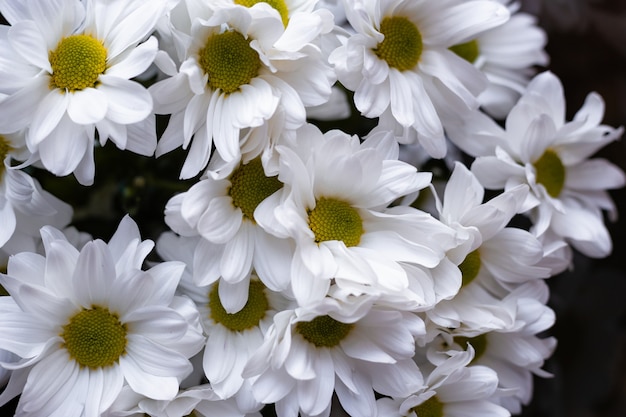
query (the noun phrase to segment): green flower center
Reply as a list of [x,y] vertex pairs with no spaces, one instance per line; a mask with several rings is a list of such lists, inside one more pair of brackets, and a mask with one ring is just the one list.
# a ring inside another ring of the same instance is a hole
[[481,266],[481,261],[480,254],[478,248],[472,252],[470,252],[459,266],[462,274],[462,286],[469,285],[477,276],[480,270]]
[[445,405],[435,396],[431,397],[427,400],[421,404],[411,409],[413,410],[418,417],[443,417],[444,415],[443,410]]
[[379,43],[374,51],[379,58],[386,61],[390,67],[403,71],[411,69],[415,67],[419,61],[423,48],[422,37],[417,27],[408,18],[397,16],[386,17],[381,21],[379,32],[384,35],[383,41]]
[[240,32],[230,30],[219,34],[213,34],[208,38],[204,47],[199,53],[199,64],[208,76],[208,84],[211,89],[219,89],[228,94],[235,92],[243,85],[247,84],[258,74],[261,63],[258,53],[250,45],[250,40],[245,38]]
[[49,61],[52,67],[51,84],[51,88],[57,88],[71,92],[84,89],[89,87],[93,87],[97,84],[98,78],[106,69],[107,50],[101,42],[89,35],[80,34],[70,36],[62,39],[58,44],[55,50],[49,52]]
[[93,305],[91,309],[84,309],[69,319],[69,323],[64,326],[61,335],[64,341],[64,345],[70,356],[80,365],[93,369],[111,366],[125,353],[127,329],[126,325],[121,323],[117,314],[112,313],[106,308]]
[[559,196],[564,186],[566,173],[565,168],[560,158],[556,152],[550,149],[549,149],[533,164],[536,171],[536,181],[544,186],[549,195],[555,198]]
[[266,177],[260,158],[255,158],[247,164],[239,166],[230,177],[231,187],[229,191],[234,206],[240,208],[244,216],[249,220],[254,222],[254,212],[257,206],[264,200],[278,190],[284,185],[279,181],[277,176]]
[[251,7],[256,4],[263,2],[269,4],[273,8],[278,11],[281,18],[284,26],[286,27],[288,23],[288,9],[286,4],[284,0],[235,0],[234,3],[247,7]]
[[351,323],[342,323],[326,315],[327,316],[319,316],[308,322],[298,322],[295,329],[303,338],[317,347],[333,347],[338,345],[350,332],[355,325]]
[[347,247],[358,245],[361,237],[364,231],[361,217],[356,209],[349,204],[343,201],[334,199],[327,199],[323,197],[317,200],[315,208],[308,212],[309,227],[313,232],[315,236],[315,242],[319,243],[325,241],[336,240],[343,241]]
[[210,309],[210,318],[214,321],[233,331],[242,331],[253,327],[258,326],[259,322],[264,318],[269,307],[269,303],[265,291],[265,286],[259,281],[250,281],[248,300],[243,308],[236,313],[227,313],[220,300],[218,290],[218,285],[215,285],[209,293],[209,300],[208,305]]
[[454,341],[461,347],[466,347],[469,343],[474,349],[475,355],[471,363],[473,363],[480,359],[486,351],[487,347],[487,338],[486,334],[482,334],[474,337],[470,337],[458,336],[454,337]]
[[455,45],[449,48],[450,50],[462,58],[471,63],[475,62],[479,55],[479,48],[477,40],[472,40],[461,44]]
[[0,135],[0,179],[1,179],[4,173],[5,169],[4,164],[4,160],[8,154],[12,151],[12,147],[10,145],[8,141],[4,136]]

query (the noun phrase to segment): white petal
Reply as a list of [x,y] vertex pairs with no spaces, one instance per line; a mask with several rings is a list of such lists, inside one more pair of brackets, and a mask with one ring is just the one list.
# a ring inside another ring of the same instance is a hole
[[46,39],[44,39],[40,30],[34,21],[26,20],[18,22],[9,29],[7,36],[11,43],[11,45],[16,52],[29,63],[37,67],[46,71],[51,74],[52,70],[48,57],[48,52]]
[[125,79],[130,79],[143,73],[151,64],[154,60],[156,56],[158,48],[158,43],[155,37],[150,37],[149,39],[131,50],[121,61],[109,66],[105,74]]
[[103,74],[100,77],[102,84],[97,88],[107,95],[108,103],[107,117],[116,123],[125,124],[129,124],[138,122],[146,118],[152,111],[152,100],[151,96],[145,88],[140,84],[136,82]]
[[56,89],[49,92],[38,105],[34,113],[32,122],[30,127],[28,140],[34,144],[38,144],[48,136],[57,127],[64,115],[69,105],[70,97],[68,93],[64,93],[60,90]]
[[106,116],[108,105],[107,96],[102,92],[95,88],[87,88],[73,93],[65,93],[69,98],[67,109],[69,117],[76,123],[85,125],[94,124],[102,120]]
[[80,252],[73,276],[74,289],[77,299],[84,308],[90,308],[94,305],[106,305],[110,292],[111,284],[116,277],[114,262],[110,252],[108,248],[104,242],[100,240],[88,242]]

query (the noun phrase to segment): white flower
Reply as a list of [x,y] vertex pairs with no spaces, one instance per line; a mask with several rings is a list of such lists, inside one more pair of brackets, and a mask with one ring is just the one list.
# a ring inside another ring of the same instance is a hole
[[422,389],[406,398],[381,398],[377,403],[379,415],[387,417],[421,417],[426,416],[449,417],[480,416],[489,417],[507,417],[511,414],[504,408],[494,403],[491,398],[497,392],[498,378],[494,371],[484,366],[468,366],[474,357],[474,351],[470,346],[467,351],[452,351],[446,352],[445,356],[429,374]]
[[334,390],[342,406],[351,416],[376,416],[374,391],[386,395],[405,396],[422,386],[421,373],[412,358],[414,350],[414,335],[424,333],[423,322],[414,314],[377,308],[371,304],[376,299],[369,297],[354,297],[343,302],[327,297],[313,307],[279,312],[274,317],[274,323],[266,335],[264,343],[251,358],[244,371],[244,377],[256,377],[252,383],[253,394],[262,403],[275,403],[277,415],[281,417],[297,415],[298,411],[307,416],[329,415],[331,399]]
[[507,190],[519,184],[528,184],[531,190],[524,205],[534,224],[532,232],[539,237],[550,230],[556,235],[564,239],[584,254],[591,257],[605,257],[612,251],[612,242],[603,221],[603,209],[615,214],[615,207],[606,189],[621,188],[626,182],[624,174],[618,167],[603,159],[590,157],[608,143],[619,138],[623,130],[600,124],[604,110],[604,102],[598,94],[592,93],[588,95],[585,103],[570,122],[565,122],[565,104],[562,86],[559,79],[550,72],[544,72],[533,79],[524,94],[507,117],[504,129],[482,113],[476,112],[451,133],[451,138],[458,146],[471,155],[477,157],[471,168],[485,188]]
[[349,89],[355,92],[354,103],[364,116],[372,118],[382,116],[393,119],[403,127],[417,132],[417,139],[431,156],[439,158],[445,156],[444,120],[448,115],[467,112],[478,107],[477,95],[486,87],[486,78],[478,69],[449,50],[450,47],[473,39],[481,32],[503,23],[509,16],[508,9],[494,1],[475,1],[458,4],[452,1],[392,0],[346,2],[346,12],[348,20],[356,32],[347,42],[331,54],[330,61],[335,67],[339,81]]
[[12,296],[0,298],[0,309],[3,319],[0,323],[0,348],[13,352],[23,359],[9,367],[15,369],[10,380],[23,385],[17,411],[19,415],[98,416],[113,403],[125,384],[138,393],[154,399],[171,400],[178,394],[180,380],[192,371],[188,358],[200,350],[204,342],[199,323],[198,313],[191,300],[173,295],[185,265],[174,262],[164,262],[144,272],[139,268],[154,244],[150,241],[141,241],[137,225],[126,216],[108,244],[100,240],[89,242],[78,252],[57,229],[49,227],[42,228],[45,256],[24,252],[10,257],[7,274],[0,274],[0,281]]
[[281,295],[268,289],[253,274],[253,279],[246,282],[244,306],[240,307],[236,313],[229,313],[225,308],[219,288],[223,283],[198,285],[193,282],[193,249],[198,238],[178,237],[170,232],[161,235],[157,243],[157,251],[165,260],[176,260],[185,262],[187,267],[179,285],[178,292],[191,298],[195,303],[200,313],[201,322],[207,336],[207,341],[203,354],[202,366],[214,392],[223,399],[235,396],[240,409],[248,411],[258,408],[259,404],[251,395],[250,382],[244,379],[241,374],[250,356],[259,348],[276,312],[292,306],[293,302],[286,299]]
[[266,232],[256,223],[254,215],[257,205],[283,187],[276,175],[267,175],[259,156],[250,160],[242,159],[241,163],[209,176],[204,177],[187,191],[173,197],[167,204],[165,210],[165,222],[176,232],[185,236],[201,236],[193,250],[193,264],[194,282],[202,287],[220,279],[220,297],[227,311],[234,313],[241,309],[247,300],[250,273],[253,268],[266,286],[275,291],[285,290],[290,284],[289,262],[293,252],[293,244],[291,240],[276,237]]
[[353,293],[384,292],[399,292],[409,287],[407,273],[400,264],[406,262],[429,268],[435,268],[444,257],[445,251],[456,244],[451,230],[429,215],[411,207],[400,206],[386,208],[392,201],[427,186],[432,176],[428,173],[417,173],[415,168],[398,160],[398,145],[390,135],[369,137],[362,145],[357,137],[351,137],[339,130],[322,134],[315,126],[309,125],[298,130],[294,147],[280,146],[276,148],[280,156],[279,179],[285,184],[284,188],[259,204],[255,213],[255,220],[267,231],[279,237],[290,237],[295,240],[296,248],[291,265],[291,287],[300,305],[325,297],[332,278],[340,287],[350,289]]
[[320,105],[330,96],[334,75],[315,42],[320,35],[330,32],[334,27],[331,14],[324,10],[296,13],[290,17],[286,27],[276,10],[263,1],[249,7],[220,2],[188,10],[191,15],[180,19],[172,19],[172,32],[178,45],[177,49],[184,51],[178,70],[173,60],[164,54],[158,55],[157,64],[170,77],[157,83],[150,88],[155,100],[155,111],[160,114],[173,114],[157,148],[157,157],[180,146],[189,150],[180,178],[191,178],[205,168],[208,162],[213,144],[222,159],[228,163],[241,157],[241,147],[264,150],[284,130],[293,130],[305,122],[305,106]]
[[0,9],[11,25],[2,41],[0,60],[13,63],[0,69],[0,91],[9,95],[0,104],[0,132],[9,133],[26,128],[26,143],[30,152],[38,155],[46,169],[59,176],[74,173],[81,184],[92,184],[94,175],[93,148],[96,130],[102,145],[110,138],[120,149],[128,149],[148,155],[154,152],[156,141],[155,131],[146,136],[128,135],[128,126],[145,120],[152,113],[152,99],[144,87],[129,79],[142,73],[152,62],[157,51],[157,40],[152,37],[146,40],[164,8],[165,0],[156,2],[93,0],[84,1],[36,0],[19,7],[16,0],[2,2]]

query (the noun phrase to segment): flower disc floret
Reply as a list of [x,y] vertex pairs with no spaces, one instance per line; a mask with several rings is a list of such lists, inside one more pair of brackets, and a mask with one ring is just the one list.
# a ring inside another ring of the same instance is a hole
[[357,210],[348,203],[340,200],[323,197],[317,200],[315,208],[309,211],[308,216],[309,227],[314,233],[316,243],[334,240],[343,241],[347,247],[355,246],[359,244],[362,235],[364,231],[363,226],[362,219]]
[[480,52],[479,47],[477,40],[470,40],[470,41],[460,44],[455,45],[449,48],[449,49],[460,57],[471,63],[474,63],[478,57]]
[[486,351],[487,347],[487,338],[486,334],[480,334],[480,335],[473,337],[458,336],[454,337],[454,341],[460,346],[464,348],[469,344],[474,348],[475,353],[471,363],[473,363],[480,359]]
[[462,275],[462,286],[469,285],[477,276],[480,270],[481,266],[481,259],[479,250],[477,249],[467,255],[463,262],[459,265]]
[[259,281],[250,281],[248,300],[243,308],[239,311],[235,313],[228,313],[223,306],[219,297],[219,286],[215,285],[209,294],[209,304],[211,319],[214,321],[233,331],[243,331],[258,326],[260,321],[265,317],[269,307],[269,302],[265,290],[265,286]]
[[549,195],[555,198],[559,196],[565,184],[565,168],[560,158],[556,152],[548,148],[544,153],[533,165],[536,171],[536,181],[544,186]]
[[443,408],[444,410],[444,404],[435,396],[431,397],[427,400],[421,404],[413,408],[412,411],[419,417],[443,417],[444,415]]
[[399,16],[393,16],[391,17],[385,17],[380,24],[379,32],[384,35],[383,41],[378,44],[374,51],[379,58],[387,62],[389,66],[397,69],[401,71],[409,70],[415,67],[419,61],[423,49],[422,36],[415,24],[405,17]]
[[58,44],[55,50],[49,52],[49,60],[52,69],[51,82],[50,80],[51,88],[57,88],[71,92],[87,88],[96,86],[99,76],[104,73],[106,67],[107,51],[102,42],[88,35],[80,34],[76,34],[62,39]]
[[303,338],[317,347],[326,347],[331,348],[337,346],[350,332],[355,324],[340,322],[326,315],[327,316],[319,316],[308,322],[298,322],[295,329]]
[[232,199],[234,206],[240,208],[244,216],[248,219],[254,222],[253,214],[257,206],[265,199],[284,186],[279,180],[277,176],[266,177],[260,158],[252,159],[248,164],[241,164],[233,173],[230,178],[231,186],[229,194]]
[[90,309],[84,309],[70,318],[68,323],[64,326],[61,335],[64,341],[64,346],[70,355],[79,365],[94,369],[111,366],[124,354],[127,343],[127,326],[121,323],[117,314],[112,313],[105,307],[94,306]]
[[246,39],[240,32],[230,30],[222,33],[210,35],[204,47],[199,51],[199,65],[208,76],[208,84],[211,89],[215,90],[219,89],[228,94],[235,92],[243,85],[247,84],[258,75],[261,64],[259,55],[250,45],[250,39]]
[[273,8],[278,11],[284,26],[286,27],[288,23],[288,8],[284,0],[235,0],[235,3],[247,7],[251,7],[258,3],[267,3]]

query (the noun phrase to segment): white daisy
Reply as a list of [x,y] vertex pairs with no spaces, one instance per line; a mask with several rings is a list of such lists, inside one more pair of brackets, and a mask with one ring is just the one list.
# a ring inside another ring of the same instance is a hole
[[481,366],[468,366],[474,357],[474,352],[470,345],[467,351],[452,351],[446,352],[445,357],[429,374],[422,389],[405,398],[383,398],[377,401],[379,415],[387,417],[455,417],[475,416],[496,417],[507,417],[511,414],[504,408],[492,402],[491,397],[497,392],[498,384],[498,378],[495,372],[487,367]]
[[280,132],[297,128],[305,122],[305,107],[324,103],[330,95],[335,76],[315,42],[321,34],[329,33],[333,28],[332,15],[327,11],[319,10],[308,13],[294,13],[285,27],[278,11],[263,1],[248,7],[220,2],[194,7],[195,1],[180,4],[189,8],[182,18],[175,18],[182,12],[172,10],[171,30],[178,45],[177,50],[184,51],[179,69],[171,58],[161,54],[156,63],[170,77],[153,85],[150,90],[155,100],[155,111],[160,114],[172,114],[171,118],[157,148],[157,157],[180,146],[189,151],[181,172],[181,178],[191,178],[207,166],[213,143],[222,160],[229,162],[240,159],[242,146],[261,150],[269,146],[271,134],[254,134],[254,128],[260,128],[262,132]]
[[349,89],[355,92],[354,101],[357,108],[364,116],[372,118],[386,114],[402,126],[417,132],[417,139],[431,156],[441,159],[446,153],[444,134],[445,119],[449,114],[462,113],[478,107],[477,96],[487,85],[485,76],[475,67],[452,52],[448,48],[475,38],[481,32],[501,24],[509,18],[508,9],[494,1],[477,1],[461,4],[451,1],[400,0],[346,1],[346,11],[348,20],[356,32],[347,42],[332,53],[329,60],[335,67],[339,81]]
[[0,111],[3,115],[0,125],[0,132],[10,133],[26,128],[26,143],[30,151],[37,154],[46,169],[59,176],[74,173],[81,184],[92,184],[94,175],[93,146],[97,130],[101,145],[109,138],[121,149],[128,149],[150,155],[156,146],[155,131],[146,136],[127,135],[127,126],[145,120],[152,112],[152,99],[144,87],[129,79],[142,73],[152,62],[157,51],[156,38],[147,39],[164,8],[166,0],[156,2],[93,0],[84,1],[38,0],[21,7],[16,0],[2,2],[0,10],[11,24],[0,47],[0,62],[4,63],[0,72],[0,91],[10,95],[0,103]]
[[332,278],[340,287],[367,286],[379,292],[405,290],[408,286],[407,274],[401,265],[404,261],[428,268],[435,268],[444,257],[446,251],[456,244],[452,230],[426,213],[404,206],[386,208],[392,201],[427,186],[432,176],[428,173],[418,173],[414,167],[398,160],[398,145],[390,135],[370,137],[361,144],[356,136],[352,137],[340,131],[333,131],[323,134],[314,126],[309,125],[299,129],[295,148],[279,145],[280,165],[279,179],[285,184],[284,189],[261,202],[255,213],[255,219],[267,231],[279,237],[290,237],[295,240],[296,248],[291,267],[291,287],[300,305],[325,297]]
[[253,279],[247,281],[245,305],[235,313],[228,313],[221,300],[219,289],[220,283],[198,285],[193,282],[193,250],[197,238],[178,237],[169,232],[161,235],[157,243],[157,250],[163,259],[186,262],[187,267],[179,285],[178,292],[191,298],[195,303],[200,313],[201,322],[207,336],[207,342],[203,353],[202,368],[215,393],[222,398],[229,398],[235,396],[240,409],[248,411],[258,409],[259,403],[251,396],[250,383],[242,377],[242,371],[249,358],[262,343],[264,335],[271,324],[275,313],[292,306],[293,302],[287,300],[278,293],[269,290],[253,274]]
[[524,210],[528,212],[534,224],[532,232],[539,237],[550,230],[587,256],[594,257],[606,257],[612,251],[612,242],[603,220],[603,209],[615,215],[615,207],[606,189],[621,188],[626,182],[624,174],[618,167],[601,158],[590,158],[596,152],[610,142],[619,138],[624,130],[600,124],[604,110],[604,102],[598,94],[592,93],[588,95],[585,103],[570,122],[565,121],[565,101],[560,80],[551,72],[544,72],[533,79],[524,94],[507,117],[504,129],[484,114],[477,112],[451,133],[451,139],[470,155],[477,157],[471,168],[483,186],[489,189],[509,189],[519,184],[528,184],[531,191],[526,200]]
[[252,383],[253,394],[262,403],[275,403],[277,415],[281,417],[297,415],[298,411],[307,416],[329,415],[332,395],[334,390],[342,406],[351,416],[376,416],[374,391],[386,395],[405,396],[422,386],[421,373],[412,358],[414,351],[414,336],[424,332],[423,323],[415,314],[376,308],[371,297],[354,297],[348,301],[340,301],[327,297],[313,307],[279,312],[274,317],[274,323],[266,335],[264,343],[251,358],[244,371],[244,377],[256,377]]
[[258,226],[255,219],[255,210],[260,203],[283,187],[276,175],[267,175],[260,157],[249,160],[245,157],[241,162],[230,169],[221,170],[213,175],[205,176],[187,191],[173,197],[167,204],[165,210],[165,221],[172,230],[184,236],[201,236],[193,250],[193,264],[194,282],[202,287],[220,279],[220,297],[227,311],[234,313],[243,307],[247,299],[250,272],[254,269],[264,284],[274,291],[282,291],[289,287],[290,279],[289,261],[293,252],[292,240],[275,237]]
[[7,274],[0,275],[0,281],[12,296],[0,298],[0,307],[3,319],[0,323],[0,348],[13,352],[22,359],[11,367],[16,369],[11,378],[22,378],[23,387],[17,410],[18,415],[98,416],[113,403],[125,384],[138,393],[154,399],[171,400],[178,394],[180,380],[192,371],[188,358],[200,350],[204,342],[195,305],[188,299],[175,296],[174,292],[184,268],[183,263],[165,262],[143,272],[140,268],[153,243],[149,241],[141,241],[137,225],[126,216],[108,244],[100,240],[89,242],[78,252],[57,229],[49,227],[42,228],[45,256],[24,252],[10,257]]

